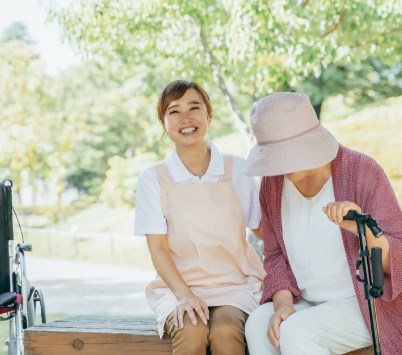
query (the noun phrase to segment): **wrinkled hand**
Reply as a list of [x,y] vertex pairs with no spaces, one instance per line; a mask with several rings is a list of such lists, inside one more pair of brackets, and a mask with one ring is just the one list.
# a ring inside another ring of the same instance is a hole
[[193,325],[196,326],[197,324],[197,319],[195,313],[196,312],[199,316],[205,325],[206,325],[209,319],[209,312],[208,308],[206,304],[203,300],[199,298],[194,295],[185,295],[179,299],[175,309],[174,318],[175,326],[180,328],[184,328],[184,323],[183,318],[186,311]]
[[295,309],[294,309],[293,305],[287,305],[285,306],[281,306],[271,317],[269,323],[267,335],[268,335],[268,338],[271,343],[275,348],[279,348],[279,342],[280,334],[279,327],[282,322],[283,321],[287,319],[291,314],[295,313]]
[[354,203],[347,201],[337,201],[328,204],[327,206],[323,207],[323,212],[327,215],[328,219],[338,225],[342,228],[348,231],[354,233],[357,237],[358,233],[356,223],[355,221],[347,221],[342,219],[350,210],[354,210],[361,213],[361,208]]

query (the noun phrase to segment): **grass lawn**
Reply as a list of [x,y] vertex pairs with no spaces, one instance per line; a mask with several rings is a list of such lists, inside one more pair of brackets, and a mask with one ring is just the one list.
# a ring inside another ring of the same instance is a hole
[[32,243],[33,247],[32,255],[60,259],[74,260],[104,264],[113,264],[126,265],[129,267],[148,269],[153,268],[145,238],[132,236],[132,237],[105,236],[101,235],[93,237],[84,233],[80,236],[74,237],[68,234],[64,234],[59,232],[41,233],[24,233],[25,242]]
[[402,155],[402,97],[390,98],[380,105],[364,109],[339,121],[332,121],[324,124],[335,136],[341,144],[370,155],[383,167],[389,178],[401,205],[402,205],[402,167],[401,163]]

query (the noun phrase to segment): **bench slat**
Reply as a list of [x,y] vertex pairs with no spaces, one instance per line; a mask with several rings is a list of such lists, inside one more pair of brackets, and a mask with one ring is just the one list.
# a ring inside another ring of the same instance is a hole
[[[160,339],[154,328],[155,320],[151,318],[134,317],[75,316],[45,324],[40,324],[27,329],[25,333],[25,354],[30,355],[52,355],[56,354],[69,355],[96,355],[103,354],[124,355],[129,354],[138,355],[142,354],[157,355],[167,355],[172,353],[170,337]],[[373,355],[372,347],[348,353],[348,355]]]
[[153,354],[157,355],[162,354],[171,354],[171,339],[167,337],[160,340],[154,328],[155,321],[151,318],[84,316],[76,316],[44,324],[40,324],[26,330],[25,339],[25,352],[29,355],[50,355],[59,354],[68,355],[72,354],[77,355],[77,350],[79,354],[92,355],[98,355],[103,353],[107,353],[119,355],[128,354]]

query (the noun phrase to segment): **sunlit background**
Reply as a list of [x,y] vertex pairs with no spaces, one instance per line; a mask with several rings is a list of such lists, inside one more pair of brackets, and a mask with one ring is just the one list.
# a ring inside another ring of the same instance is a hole
[[[152,267],[144,240],[133,235],[136,184],[139,172],[163,157],[172,147],[167,138],[161,140],[162,130],[157,121],[155,109],[158,94],[169,81],[180,78],[198,81],[211,96],[215,112],[209,135],[222,150],[246,156],[252,141],[248,120],[248,116],[254,102],[269,93],[282,90],[302,92],[309,96],[322,123],[331,130],[341,143],[371,155],[384,167],[398,196],[402,202],[402,100],[401,43],[402,5],[396,0],[328,0],[319,2],[304,0],[216,0],[194,1],[170,0],[72,0],[68,1],[0,0],[0,181],[8,178],[13,181],[13,199],[26,240],[34,245],[35,265],[33,278],[45,286],[45,298],[49,299],[51,312],[59,316],[77,312],[57,308],[52,302],[53,290],[46,283],[46,260],[65,261],[64,268],[75,269],[70,265],[99,264],[120,267],[138,277],[141,287],[128,296],[128,301],[143,294],[142,286],[152,275]],[[124,279],[121,284],[127,285],[136,280]],[[16,228],[16,240],[22,238]]]

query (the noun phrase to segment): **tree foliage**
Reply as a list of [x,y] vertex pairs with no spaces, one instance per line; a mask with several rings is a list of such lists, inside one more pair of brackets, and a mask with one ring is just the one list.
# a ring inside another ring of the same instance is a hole
[[14,22],[4,30],[0,37],[0,42],[4,42],[4,43],[9,41],[14,40],[23,42],[27,44],[32,44],[33,42],[31,38],[28,33],[26,25],[20,22]]
[[20,172],[25,169],[31,180],[41,172],[45,172],[47,168],[45,147],[42,143],[44,137],[40,135],[50,128],[45,120],[41,110],[41,106],[44,94],[43,89],[45,80],[41,64],[36,54],[23,42],[13,40],[2,44],[0,48],[0,110],[1,114],[0,127],[2,138],[0,142],[1,148],[0,165],[7,167],[8,173],[20,182]]
[[[1,140],[0,173],[13,178],[18,188],[24,181],[39,191],[43,182],[57,190],[58,204],[54,210],[55,219],[61,209],[61,195],[70,187],[97,197],[102,191],[102,198],[111,203],[134,203],[133,195],[139,168],[162,156],[170,146],[160,143],[161,128],[156,119],[155,106],[158,94],[166,83],[179,77],[199,81],[206,89],[214,103],[215,117],[210,133],[212,137],[232,132],[236,127],[249,142],[250,134],[246,116],[255,100],[273,91],[286,89],[307,93],[318,110],[325,97],[339,93],[356,102],[401,94],[401,46],[399,38],[402,15],[398,2],[390,0],[345,0],[303,1],[211,0],[199,1],[177,0],[76,0],[61,8],[48,5],[50,19],[56,20],[61,26],[65,39],[86,57],[86,63],[55,76],[47,75],[23,25],[15,23],[0,36],[0,120]],[[155,155],[141,155],[152,150]]]
[[369,58],[361,62],[350,64],[346,66],[337,66],[333,64],[329,65],[318,77],[312,76],[304,80],[296,86],[296,91],[307,93],[318,115],[320,114],[322,104],[325,99],[331,96],[340,95],[344,96],[347,103],[351,106],[359,106],[371,103],[389,97],[402,95],[402,71],[401,64],[387,64],[377,58]]
[[158,161],[158,156],[153,153],[147,153],[131,158],[124,159],[118,156],[109,159],[109,168],[106,172],[106,178],[102,188],[101,199],[109,205],[114,206],[124,205],[131,206],[135,205],[135,193],[138,182],[138,177],[143,170]]
[[401,46],[399,38],[402,18],[399,3],[392,0],[328,0],[317,2],[310,1],[219,0],[191,1],[183,0],[92,0],[78,2],[67,8],[50,8],[50,15],[61,24],[67,40],[88,56],[108,65],[113,63],[131,67],[146,66],[168,81],[178,77],[191,78],[207,84],[213,80],[228,104],[238,129],[248,138],[249,130],[242,112],[249,111],[251,101],[236,99],[245,96],[255,99],[285,87],[294,90],[307,78],[319,78],[329,66],[343,67],[375,57],[388,64],[399,63],[401,58]]
[[126,156],[134,156],[137,150],[148,144],[148,140],[153,139],[144,132],[150,124],[150,119],[141,120],[139,115],[144,114],[148,119],[149,113],[143,106],[141,97],[134,95],[135,89],[135,83],[128,81],[122,86],[106,76],[95,66],[86,66],[76,69],[72,72],[66,73],[59,77],[58,104],[57,110],[65,115],[66,125],[75,131],[72,135],[74,142],[68,155],[66,178],[69,185],[75,187],[82,192],[90,193],[96,195],[100,192],[108,165],[107,160],[115,155]]
[[149,107],[148,102],[137,91],[142,82],[127,79],[123,82],[118,82],[105,73],[94,63],[86,63],[81,67],[72,69],[56,77],[50,76],[45,73],[43,64],[37,54],[27,43],[11,38],[0,46],[0,129],[1,133],[0,148],[0,173],[3,178],[10,178],[14,181],[17,193],[23,186],[31,186],[34,196],[50,188],[57,196],[56,206],[52,209],[52,219],[58,219],[63,209],[61,202],[63,193],[69,188],[74,188],[82,192],[98,196],[101,191],[108,167],[108,160],[114,156],[133,157],[149,146],[153,146],[160,135],[152,123],[154,107]]

